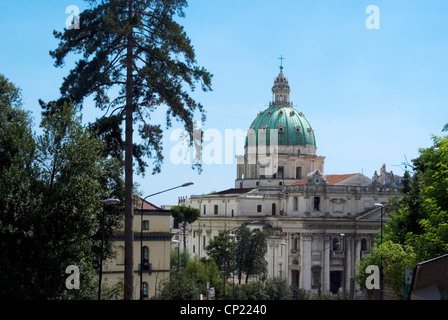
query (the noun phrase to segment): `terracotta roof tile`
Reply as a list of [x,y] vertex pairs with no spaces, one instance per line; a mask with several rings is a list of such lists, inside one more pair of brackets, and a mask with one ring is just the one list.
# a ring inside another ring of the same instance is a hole
[[143,201],[143,209],[146,210],[163,210],[159,207],[158,207],[155,205],[146,200],[143,200],[144,199],[140,197],[139,198],[136,202],[135,200],[134,208],[136,209],[140,209],[141,211],[142,205],[142,201]]
[[[327,181],[329,185],[334,185],[339,183],[351,177],[357,175],[355,174],[341,174],[337,175],[325,175],[326,181]],[[293,183],[292,185],[303,185],[307,183],[307,178],[303,178]]]
[[341,182],[357,174],[342,174],[340,175],[328,175],[327,174],[326,179],[329,185],[333,185]]

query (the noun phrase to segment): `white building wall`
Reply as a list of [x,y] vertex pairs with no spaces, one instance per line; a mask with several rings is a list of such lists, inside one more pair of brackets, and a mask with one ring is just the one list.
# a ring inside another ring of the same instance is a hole
[[[213,237],[217,236],[220,230],[230,230],[238,227],[242,224],[258,220],[280,232],[279,237],[269,239],[266,257],[269,277],[282,277],[292,284],[294,271],[299,271],[299,288],[317,291],[316,281],[320,286],[321,292],[330,292],[333,272],[345,272],[345,286],[347,293],[350,289],[350,279],[356,275],[356,268],[362,257],[369,253],[379,228],[379,208],[373,209],[373,203],[386,203],[393,192],[384,190],[371,191],[374,189],[339,186],[327,186],[324,193],[321,189],[300,187],[301,188],[289,187],[283,197],[274,197],[267,192],[263,195],[249,194],[230,195],[193,197],[188,204],[201,210],[201,218],[190,226],[188,247],[190,254],[206,257],[204,248]],[[332,238],[339,237],[341,233],[345,234],[345,257],[342,251],[334,252]],[[321,207],[319,211],[313,210],[314,196],[321,196]],[[277,212],[276,216],[272,216],[272,203],[276,204]],[[297,248],[294,247],[294,238],[299,238]],[[218,205],[218,215],[214,214],[214,205]],[[368,244],[366,248],[360,247],[363,240]],[[345,287],[341,279],[340,290]],[[258,205],[261,205],[262,212],[258,212]],[[207,214],[202,213],[205,204]],[[280,209],[284,209],[284,215],[280,215]],[[316,279],[316,269],[319,273],[319,279]],[[297,211],[295,207],[295,198],[297,198]],[[230,215],[234,209],[234,218]],[[362,213],[369,216],[362,217]]]

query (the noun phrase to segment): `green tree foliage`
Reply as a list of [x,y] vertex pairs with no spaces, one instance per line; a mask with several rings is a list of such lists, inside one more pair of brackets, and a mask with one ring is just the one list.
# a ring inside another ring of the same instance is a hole
[[[419,149],[419,156],[412,161],[412,176],[407,172],[405,172],[402,191],[404,196],[401,200],[391,199],[390,220],[384,225],[384,245],[379,248],[379,252],[383,252],[383,256],[399,257],[393,259],[389,264],[389,268],[396,271],[384,275],[384,281],[389,283],[397,290],[396,294],[402,294],[403,268],[404,264],[411,267],[417,263],[431,259],[448,253],[448,136],[442,137],[433,137],[433,146]],[[373,251],[368,259],[370,264],[379,264],[378,259],[379,255],[378,251]],[[363,263],[360,269],[361,274],[367,265]],[[359,282],[363,286],[363,278]],[[379,246],[379,238],[376,242]],[[395,267],[390,266],[395,263]]]
[[433,137],[434,143],[432,147],[419,150],[420,156],[413,160],[413,169],[414,173],[412,177],[406,173],[402,200],[396,204],[394,212],[390,214],[391,220],[385,225],[385,238],[397,243],[414,247],[417,261],[424,261],[448,253],[448,164],[448,136],[440,138]]
[[238,283],[241,284],[243,272],[246,272],[248,268],[248,257],[250,254],[251,240],[252,234],[250,229],[243,225],[235,231],[236,240],[235,238],[236,245],[235,252],[236,268],[236,272],[238,276]]
[[371,275],[366,273],[366,268],[370,265],[383,266],[383,284],[389,284],[394,291],[399,296],[403,296],[404,277],[403,275],[405,267],[412,268],[415,262],[415,254],[413,248],[407,245],[404,246],[398,243],[394,243],[389,240],[384,242],[376,248],[372,250],[368,256],[362,260],[362,262],[358,268],[359,273],[358,278],[358,283],[363,290],[367,291],[370,296],[374,294],[375,289],[367,290],[366,285],[366,279]]
[[[116,152],[124,146],[125,185],[125,299],[131,299],[133,292],[133,166],[133,156],[137,159],[140,172],[144,172],[146,167],[145,156],[153,160],[153,173],[159,172],[163,161],[162,144],[163,131],[161,125],[152,122],[151,114],[162,104],[166,113],[166,127],[171,127],[172,117],[182,122],[190,138],[190,145],[203,142],[193,134],[194,123],[193,118],[196,111],[200,112],[202,121],[206,120],[203,106],[195,101],[190,94],[199,82],[203,91],[211,90],[211,75],[203,68],[197,66],[193,47],[183,28],[176,20],[175,16],[184,17],[184,9],[187,4],[186,0],[107,0],[103,1],[87,0],[91,6],[80,14],[81,27],[77,29],[67,29],[63,32],[54,32],[55,37],[60,40],[58,48],[50,52],[57,67],[63,66],[65,58],[71,53],[83,55],[65,79],[61,87],[62,96],[71,98],[76,105],[80,105],[84,98],[93,95],[96,106],[104,110],[114,109],[111,113],[98,121],[97,126],[101,135],[106,138],[111,138],[108,142],[119,144],[108,148]],[[143,143],[135,144],[133,140],[133,129],[134,122],[140,123],[138,130]],[[122,142],[118,123],[125,121],[125,143]],[[115,90],[118,94],[112,98],[108,95]],[[193,166],[201,167],[196,161]]]
[[235,291],[235,299],[240,300],[291,300],[293,297],[293,288],[288,284],[286,279],[275,278],[263,281],[259,281],[243,284],[236,286]]
[[[78,265],[84,278],[92,274],[92,264],[94,256],[99,261],[101,237],[101,218],[103,210],[107,210],[105,226],[105,234],[107,239],[111,240],[114,229],[118,227],[121,221],[118,208],[104,207],[99,200],[110,196],[112,191],[106,188],[117,183],[109,181],[120,176],[119,167],[114,165],[114,160],[103,158],[104,144],[90,131],[84,127],[76,109],[69,102],[62,105],[49,104],[54,110],[46,114],[43,118],[41,126],[44,132],[37,140],[38,144],[36,160],[40,168],[40,179],[42,195],[39,217],[35,235],[42,246],[38,252],[44,256],[35,258],[43,264],[39,267],[41,283],[36,287],[42,287],[46,285],[50,274],[61,274],[61,268],[65,268],[62,262]],[[106,256],[112,255],[111,241],[107,241]],[[47,252],[52,252],[51,259],[47,256]],[[121,193],[115,196],[122,197]]]
[[267,251],[267,247],[266,234],[258,229],[251,230],[244,224],[235,231],[236,239],[236,268],[239,282],[240,284],[243,272],[246,276],[245,282],[248,282],[249,277],[263,274],[263,273],[267,272],[267,263],[265,259],[265,255]]
[[179,259],[179,269],[184,268],[186,268],[190,261],[190,255],[188,251],[186,250],[178,251],[178,248],[174,249],[170,249],[170,265],[171,269],[173,269],[177,270],[178,262]]
[[[31,133],[30,122],[26,114],[19,109],[20,101],[8,100],[8,96],[16,96],[14,88],[11,92],[1,94],[0,137],[0,157],[5,159],[0,168],[0,191],[2,195],[0,202],[0,280],[0,296],[28,299],[95,298],[93,285],[94,263],[99,257],[101,217],[103,210],[100,200],[104,197],[122,197],[122,182],[112,180],[120,176],[120,169],[113,159],[104,158],[104,144],[89,130],[83,126],[76,109],[69,102],[59,105],[55,102],[45,105],[41,126],[44,134],[35,138]],[[114,229],[119,226],[121,219],[117,208],[106,208],[106,257],[110,257],[112,253],[110,240]],[[68,276],[64,271],[68,265],[76,265],[80,270],[80,290],[66,290],[65,281]]]
[[28,290],[32,283],[32,279],[30,259],[34,246],[33,242],[34,232],[30,219],[30,215],[34,210],[35,206],[39,204],[39,199],[35,197],[38,171],[34,163],[36,150],[36,146],[31,129],[31,121],[27,112],[23,111],[20,90],[0,73],[0,217],[0,297],[22,298],[28,295]]
[[233,271],[233,243],[231,238],[228,232],[224,231],[219,231],[218,236],[210,240],[207,246],[204,247],[209,257],[215,261],[219,268],[222,278],[226,279],[231,276],[231,274]]
[[448,135],[441,138],[434,136],[434,146],[430,148],[420,150],[420,157],[414,161],[417,171],[421,177],[420,194],[422,201],[420,206],[421,216],[418,222],[422,232],[409,232],[407,236],[407,243],[411,244],[415,248],[418,261],[428,260],[448,253],[448,149]]
[[185,271],[189,274],[195,279],[199,289],[202,294],[206,297],[207,284],[208,282],[210,288],[215,288],[215,293],[216,297],[222,297],[224,292],[222,290],[222,285],[223,281],[219,274],[219,270],[217,265],[214,260],[194,257],[194,258],[190,260]]
[[191,224],[192,223],[198,219],[200,215],[200,210],[195,208],[183,206],[174,206],[169,210],[171,210],[171,214],[176,222],[183,225],[183,231],[184,229],[183,236],[184,248],[186,248],[186,236],[185,232],[187,225],[187,223]]
[[235,272],[238,279],[238,283],[241,283],[242,276],[245,275],[245,283],[252,276],[261,276],[267,272],[267,263],[265,259],[265,255],[267,250],[266,234],[258,229],[250,230],[245,224],[235,230],[235,236],[233,239],[227,231],[219,231],[218,236],[210,240],[205,249],[210,258],[214,260],[219,267],[221,273],[221,277],[225,279],[233,275],[233,268],[235,268]]
[[171,272],[169,277],[160,282],[159,287],[158,294],[152,299],[159,300],[197,300],[200,295],[200,291],[197,283],[193,276],[192,276],[183,270],[179,272],[175,271]]

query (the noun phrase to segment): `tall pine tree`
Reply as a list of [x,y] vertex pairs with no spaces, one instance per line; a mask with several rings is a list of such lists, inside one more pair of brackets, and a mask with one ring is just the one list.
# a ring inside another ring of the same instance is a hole
[[[186,0],[87,0],[91,6],[79,15],[80,29],[67,29],[62,32],[54,32],[56,38],[60,40],[58,48],[50,53],[55,60],[55,66],[61,67],[69,53],[82,54],[82,57],[64,79],[61,89],[62,96],[71,98],[75,104],[81,104],[84,98],[93,95],[96,106],[104,110],[113,108],[111,115],[117,110],[119,119],[125,122],[124,164],[125,170],[125,299],[132,299],[133,291],[133,203],[133,154],[139,161],[140,169],[146,165],[142,159],[145,155],[154,160],[153,173],[159,172],[163,159],[161,142],[163,130],[159,124],[150,123],[151,112],[161,105],[167,106],[166,117],[166,127],[171,126],[171,117],[181,121],[190,136],[190,144],[194,143],[193,126],[194,111],[200,111],[201,120],[205,121],[204,107],[189,95],[199,82],[203,91],[211,90],[211,74],[197,64],[193,47],[182,26],[175,21],[176,16],[184,17],[184,9],[187,5]],[[140,122],[139,132],[143,142],[139,145],[133,142],[133,122]],[[118,95],[112,98],[107,95],[115,87],[119,87]],[[110,127],[116,130],[116,125]]]

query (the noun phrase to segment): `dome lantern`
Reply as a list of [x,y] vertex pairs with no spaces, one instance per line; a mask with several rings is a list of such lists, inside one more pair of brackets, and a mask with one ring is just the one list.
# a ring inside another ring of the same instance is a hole
[[271,103],[275,106],[279,106],[290,105],[290,87],[287,79],[283,72],[283,66],[280,66],[280,72],[279,74],[274,81],[274,86],[272,87],[273,99],[273,103]]

